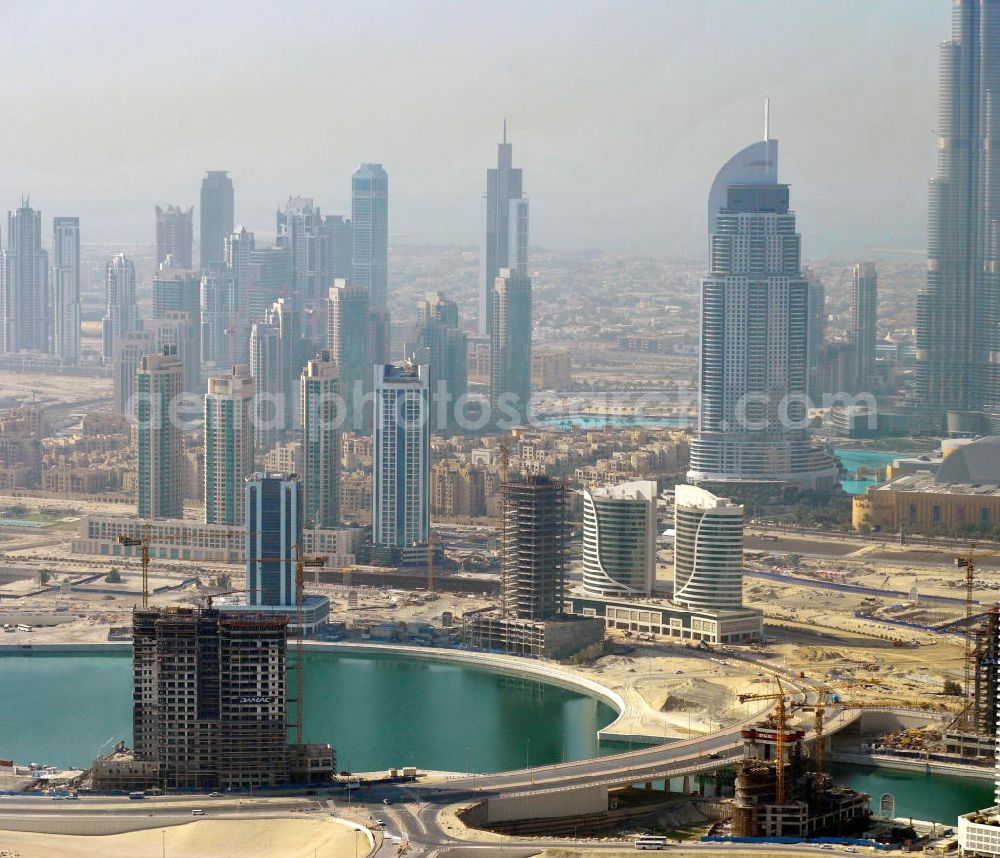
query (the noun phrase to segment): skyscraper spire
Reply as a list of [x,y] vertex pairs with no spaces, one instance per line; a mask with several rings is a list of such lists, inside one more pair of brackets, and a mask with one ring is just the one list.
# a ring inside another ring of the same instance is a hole
[[769,128],[769,97],[764,97],[764,141],[766,142],[770,139]]
[[505,145],[507,142],[507,128],[506,117],[503,120],[503,139],[502,141]]

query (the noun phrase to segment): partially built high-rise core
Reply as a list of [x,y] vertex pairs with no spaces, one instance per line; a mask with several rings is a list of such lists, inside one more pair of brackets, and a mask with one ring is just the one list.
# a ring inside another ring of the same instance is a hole
[[329,781],[334,769],[334,751],[329,744],[292,745],[287,739],[287,617],[281,614],[248,612],[236,614],[209,609],[181,608],[137,609],[133,615],[133,751],[114,753],[94,761],[94,787],[105,789],[236,789]]

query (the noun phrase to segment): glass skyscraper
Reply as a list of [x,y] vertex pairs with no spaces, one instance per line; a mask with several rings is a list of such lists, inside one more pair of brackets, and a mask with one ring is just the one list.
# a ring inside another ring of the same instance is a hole
[[675,490],[674,602],[689,608],[723,610],[742,608],[744,508],[696,486],[678,485]]
[[301,480],[296,475],[275,473],[256,473],[248,477],[246,483],[246,516],[245,520],[247,604],[253,606],[282,606],[294,608],[296,604],[296,576],[295,571],[297,552],[301,550],[303,519],[303,501]]
[[493,289],[502,269],[509,269],[519,276],[527,276],[528,220],[528,200],[522,196],[522,169],[512,167],[512,144],[507,142],[505,121],[502,142],[498,144],[498,167],[487,169],[485,239],[481,255],[479,310],[479,334],[490,337],[493,329]]
[[175,346],[165,345],[160,353],[146,354],[141,358],[136,376],[136,399],[137,493],[137,513],[140,518],[181,518],[183,513],[182,446],[181,428],[173,410],[175,402],[183,390],[184,368]]
[[80,233],[78,217],[56,217],[53,221],[53,254],[51,276],[52,302],[52,342],[54,354],[68,362],[75,363],[80,357]]
[[379,547],[406,548],[427,543],[429,524],[430,444],[428,385],[428,366],[408,364],[401,366],[376,364],[374,382],[375,406],[373,513],[373,543]]
[[234,231],[234,193],[233,182],[226,171],[208,171],[202,181],[200,199],[200,262],[202,270],[213,265],[221,265],[224,261],[224,249],[226,237]]
[[493,421],[522,421],[527,418],[531,392],[532,338],[532,286],[530,278],[505,268],[500,270],[493,291],[493,304],[491,346],[491,369],[489,399]]
[[789,188],[777,182],[778,142],[767,138],[740,151],[718,172],[709,195],[710,269],[702,284],[700,377],[698,433],[691,446],[689,480],[698,483],[768,483],[809,490],[830,490],[836,485],[838,469],[831,455],[810,445],[807,406],[809,285],[800,267],[800,236],[796,231],[794,213],[789,210]]
[[14,352],[25,350],[40,352],[49,352],[50,324],[48,273],[48,255],[41,245],[41,212],[31,208],[29,199],[24,198],[19,207],[8,214],[7,244],[0,258],[0,352]]
[[583,535],[582,539],[583,585],[586,593],[597,596],[652,595],[656,574],[656,548],[657,526],[656,511],[657,485],[655,481],[643,480],[583,490]]
[[385,309],[387,304],[388,238],[388,176],[381,164],[367,163],[361,165],[354,173],[352,179],[352,219],[353,241],[352,264],[352,285],[366,287],[373,309]]
[[339,524],[340,460],[341,456],[340,407],[340,384],[337,364],[333,361],[329,350],[325,350],[308,362],[302,372],[300,392],[304,481],[304,511],[306,523],[311,527],[334,528]]
[[855,265],[853,269],[850,336],[853,348],[854,393],[870,393],[875,383],[875,360],[877,337],[878,296],[877,271],[873,262],[862,262]]
[[[1000,3],[995,0],[954,0],[952,8],[952,39],[941,44],[938,120],[938,170],[929,187],[926,287],[919,293],[917,312],[917,400],[933,424],[941,428],[947,411],[956,412],[954,428],[963,429],[962,412],[1000,412],[1000,171],[1000,123],[995,102],[1000,89]],[[973,417],[971,428],[978,432],[983,421]]]
[[253,411],[254,382],[246,366],[235,366],[230,374],[209,378],[204,407],[204,499],[205,522],[230,525],[238,525],[244,521],[245,481],[253,469],[254,456]]

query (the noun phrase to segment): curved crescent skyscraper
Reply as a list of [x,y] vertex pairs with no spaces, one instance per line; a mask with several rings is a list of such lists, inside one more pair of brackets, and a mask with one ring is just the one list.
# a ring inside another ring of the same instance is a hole
[[770,483],[805,490],[830,490],[836,485],[838,470],[832,456],[809,441],[807,387],[808,283],[801,271],[800,236],[796,231],[795,216],[789,209],[789,188],[777,182],[778,141],[766,139],[746,147],[729,160],[717,174],[709,195],[710,269],[702,283],[699,418],[697,439],[691,445],[691,483]]

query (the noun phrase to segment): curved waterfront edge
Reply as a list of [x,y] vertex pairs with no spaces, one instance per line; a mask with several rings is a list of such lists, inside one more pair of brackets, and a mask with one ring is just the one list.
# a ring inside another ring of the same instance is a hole
[[[305,652],[334,652],[362,654],[384,654],[408,658],[462,665],[492,673],[530,679],[581,694],[606,704],[616,713],[615,720],[596,732],[598,740],[628,741],[628,734],[617,735],[614,731],[631,714],[624,698],[612,689],[593,679],[550,663],[531,660],[515,656],[459,650],[414,647],[405,645],[361,642],[333,642],[307,641],[302,645]],[[0,644],[0,657],[31,654],[81,654],[131,652],[133,646],[127,642],[95,642],[63,643],[34,643],[29,647]]]
[[606,704],[617,713],[615,720],[598,731],[598,740],[604,735],[617,741],[619,737],[610,735],[614,729],[629,714],[627,702],[614,690],[593,679],[546,662],[535,661],[516,656],[460,650],[415,647],[395,644],[348,642],[310,642],[302,644],[305,651],[319,651],[328,650],[367,653],[387,652],[398,656],[462,664],[500,674],[537,680],[594,698]]

